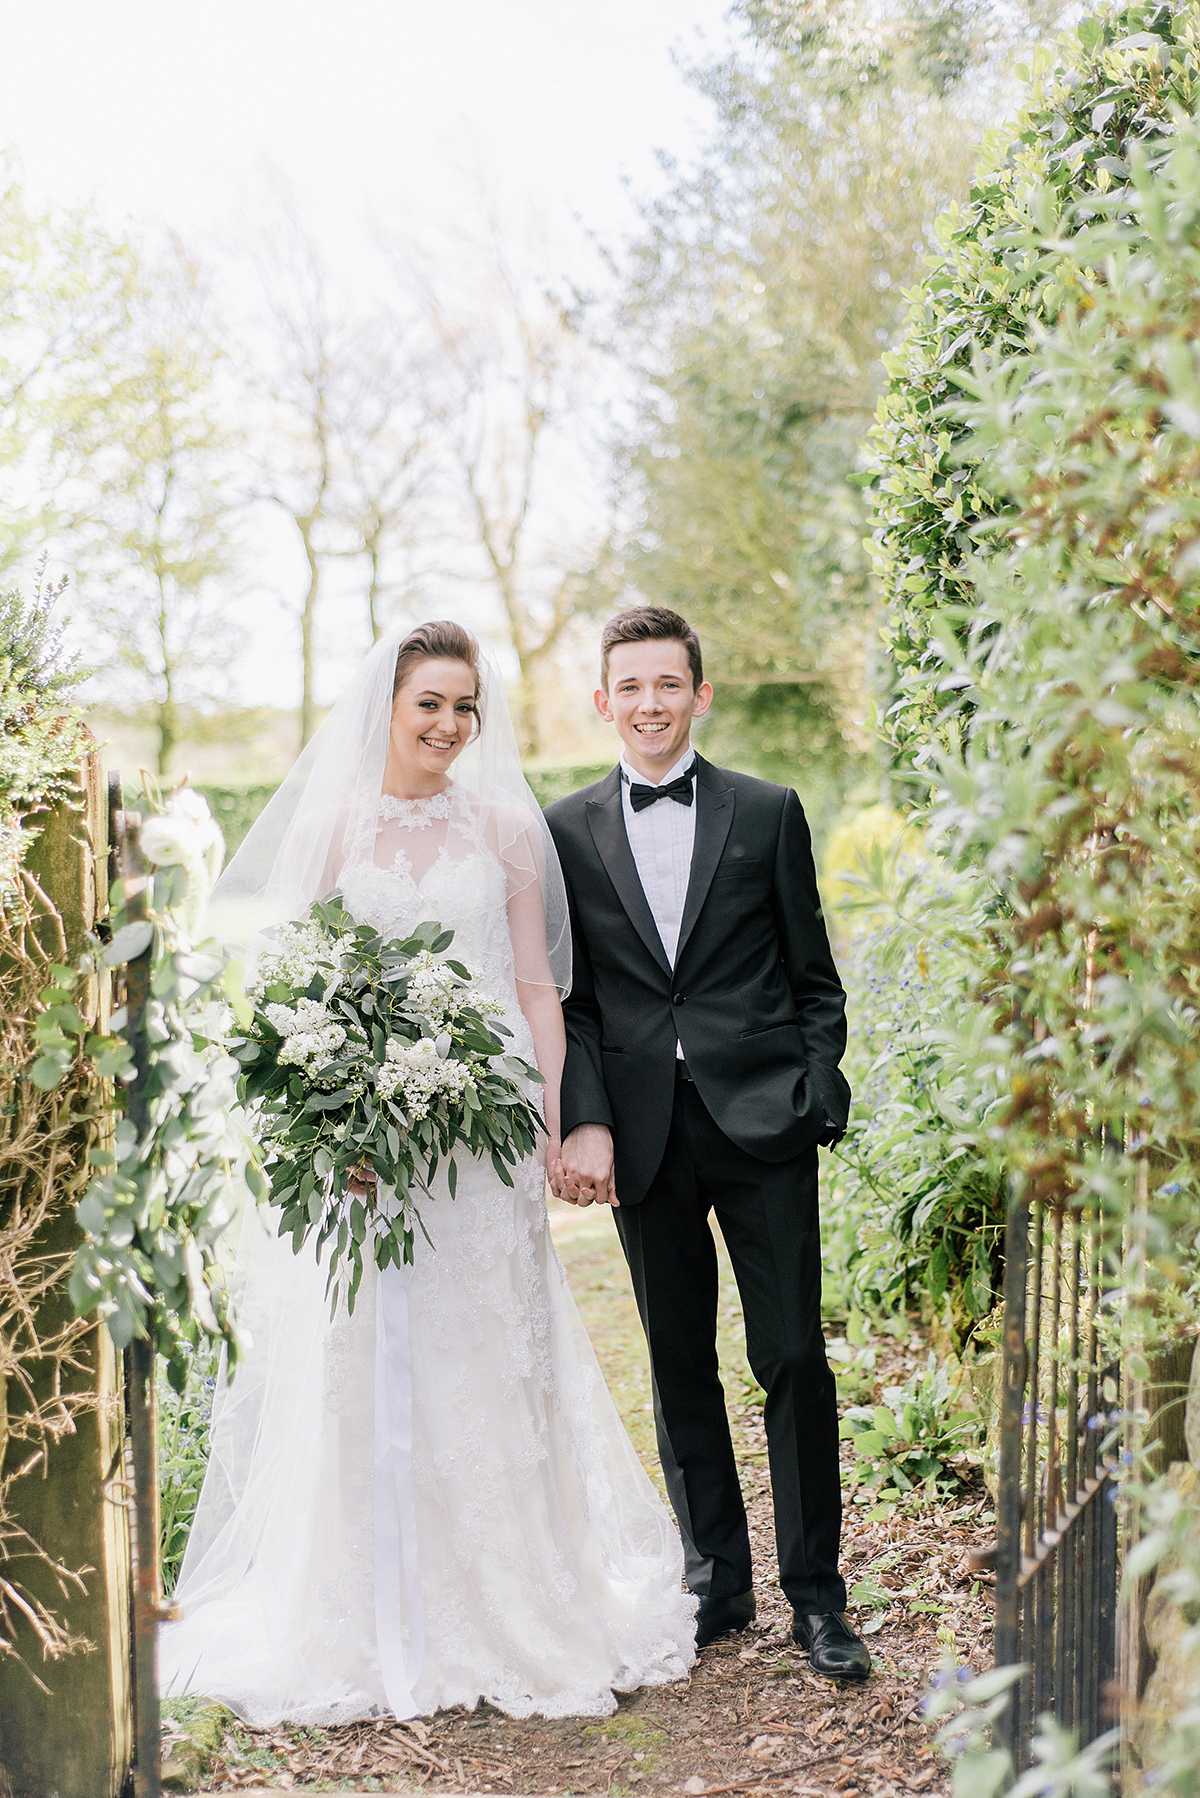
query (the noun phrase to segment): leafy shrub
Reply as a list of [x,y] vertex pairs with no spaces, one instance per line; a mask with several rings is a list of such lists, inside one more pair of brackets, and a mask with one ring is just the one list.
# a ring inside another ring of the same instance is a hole
[[158,1366],[160,1541],[160,1559],[164,1591],[169,1593],[174,1590],[209,1458],[209,1431],[219,1358],[218,1346],[206,1340],[186,1356],[186,1370],[177,1392],[166,1376],[166,1363],[160,1359]]
[[[957,371],[966,458],[997,505],[995,522],[976,528],[965,549],[957,600],[931,618],[917,672],[927,709],[906,720],[932,803],[930,823],[963,879],[986,878],[996,897],[983,916],[983,953],[962,968],[973,979],[980,1022],[964,1072],[986,1127],[973,1140],[984,1162],[1019,1200],[1064,1215],[1084,1210],[1107,1224],[1107,1250],[1121,1301],[1108,1313],[1136,1379],[1145,1343],[1194,1322],[1200,1198],[1200,546],[1200,124],[1180,117],[1170,140],[1133,151],[1115,198],[1097,180],[1083,193],[1031,181],[995,234],[995,253],[1023,278],[1029,316],[1047,321],[1009,356],[1002,344]],[[1147,39],[1112,48],[1111,79],[1157,91],[1178,66],[1190,82],[1199,7],[1157,8]],[[1151,1774],[1157,1790],[1194,1791],[1200,1762],[1193,1708],[1182,1710]],[[1041,1766],[1015,1789],[1051,1791],[1083,1779]],[[1193,1564],[1168,1593],[1189,1624],[1198,1575]],[[1135,1445],[1141,1419],[1132,1411],[1122,1425]],[[1145,1570],[1139,1546],[1126,1564],[1131,1578]],[[1070,1757],[1061,1732],[1046,1756]]]
[[839,1433],[851,1442],[856,1456],[854,1485],[876,1493],[879,1506],[898,1503],[920,1486],[933,1491],[953,1489],[971,1469],[981,1464],[981,1418],[973,1407],[959,1405],[948,1368],[931,1353],[924,1370],[913,1374],[904,1386],[885,1388],[883,1405],[849,1407],[844,1414]]
[[227,860],[237,851],[252,825],[277,790],[277,784],[248,782],[223,784],[206,782],[195,788],[207,802],[224,836]]
[[[222,783],[204,782],[195,789],[206,799],[224,835],[227,859],[232,857],[243,841],[250,828],[277,790],[277,784],[252,782]],[[526,769],[526,776],[537,800],[543,807],[604,777],[610,771],[613,762],[598,764],[571,764]]]
[[1038,330],[1086,294],[1086,272],[1067,258],[1049,268],[1039,263],[1038,226],[1080,204],[1083,218],[1128,210],[1130,161],[1137,149],[1168,131],[1200,102],[1200,13],[1193,0],[1106,7],[1081,21],[1072,37],[1061,39],[1059,56],[1039,50],[1024,105],[1011,129],[988,134],[967,202],[949,208],[938,221],[939,250],[912,306],[901,346],[883,359],[891,380],[877,407],[875,557],[888,609],[888,643],[896,684],[884,721],[896,755],[912,776],[934,737],[949,745],[964,725],[963,711],[942,717],[940,636],[965,628],[955,608],[973,603],[975,525],[1009,509],[1010,497],[982,465],[983,445],[969,441],[969,423],[946,408],[958,395],[957,378],[983,349],[1005,364],[1010,382],[1038,351]]
[[39,587],[29,601],[16,590],[0,593],[0,888],[12,886],[36,828],[35,815],[54,804],[74,797],[78,766],[89,739],[73,694],[79,675],[73,664],[62,660],[60,631],[52,624],[52,607],[62,591]]
[[997,1303],[1002,1277],[1004,1182],[989,1162],[983,1138],[994,1122],[997,1100],[976,1081],[976,1045],[982,1015],[973,989],[985,938],[990,888],[977,874],[957,871],[925,849],[917,831],[896,838],[887,852],[876,841],[855,874],[844,868],[839,884],[858,899],[844,898],[838,915],[841,934],[850,936],[840,959],[849,1000],[850,1044],[847,1071],[855,1096],[850,1128],[830,1165],[827,1240],[834,1285],[840,1284],[845,1301],[876,1312],[918,1305],[924,1294],[962,1346]]
[[987,1024],[976,1042],[975,1092],[1002,1100],[1003,1130],[980,1142],[1030,1199],[1094,1207],[1117,1220],[1139,1211],[1172,1272],[1142,1267],[1138,1281],[1157,1281],[1164,1306],[1185,1286],[1200,1205],[1195,1171],[1200,1066],[1197,1003],[1200,993],[1200,745],[1196,714],[1200,675],[1199,353],[1193,324],[1200,305],[1200,131],[1189,125],[1166,157],[1135,163],[1130,194],[1107,217],[1093,205],[1058,213],[1051,193],[1039,205],[1040,222],[1013,225],[1012,246],[1038,280],[1068,285],[1081,296],[1028,359],[977,365],[969,415],[991,487],[1012,507],[1017,523],[973,563],[975,601],[961,643],[943,636],[938,653],[952,707],[969,706],[979,720],[960,755],[934,751],[935,822],[963,868],[981,867],[996,890],[979,993]]
[[594,764],[567,764],[559,766],[531,767],[525,769],[525,776],[539,804],[544,808],[557,800],[598,781],[610,772],[616,761],[616,754],[609,762]]

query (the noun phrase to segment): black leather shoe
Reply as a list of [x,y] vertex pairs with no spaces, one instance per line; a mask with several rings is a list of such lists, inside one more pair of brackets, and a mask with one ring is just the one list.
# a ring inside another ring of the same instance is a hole
[[865,1645],[853,1630],[844,1613],[805,1613],[795,1612],[792,1635],[794,1641],[809,1654],[813,1671],[835,1678],[857,1680],[865,1679],[871,1670],[871,1657]]
[[696,1616],[696,1648],[701,1650],[719,1637],[745,1629],[755,1620],[756,1611],[753,1590],[731,1597],[701,1597]]

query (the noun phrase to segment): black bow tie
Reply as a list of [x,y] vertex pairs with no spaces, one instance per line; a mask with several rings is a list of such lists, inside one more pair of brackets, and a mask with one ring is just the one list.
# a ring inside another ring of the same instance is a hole
[[633,811],[638,812],[667,796],[682,805],[691,806],[693,802],[693,780],[695,772],[695,762],[687,771],[676,779],[663,785],[653,786],[630,782],[630,798]]

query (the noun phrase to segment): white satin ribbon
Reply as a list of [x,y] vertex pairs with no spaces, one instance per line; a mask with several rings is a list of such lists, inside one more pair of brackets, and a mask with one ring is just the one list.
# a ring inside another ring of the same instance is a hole
[[[374,1578],[376,1633],[385,1695],[391,1712],[400,1720],[418,1715],[412,1693],[424,1660],[424,1620],[418,1569],[415,1506],[412,1475],[413,1410],[408,1295],[409,1267],[382,1269],[377,1281],[376,1338],[374,1512]],[[406,1658],[403,1623],[405,1595],[407,1599],[409,1653]]]

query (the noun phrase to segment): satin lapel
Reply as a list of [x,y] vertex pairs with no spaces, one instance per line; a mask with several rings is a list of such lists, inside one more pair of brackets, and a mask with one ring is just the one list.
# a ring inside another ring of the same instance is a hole
[[719,771],[697,756],[696,804],[697,808],[696,827],[691,868],[676,956],[678,966],[692,930],[701,912],[723,851],[733,819],[735,797],[734,788],[723,786]]
[[659,933],[643,890],[627,837],[622,807],[619,769],[611,779],[611,789],[603,799],[588,801],[586,809],[588,823],[597,852],[635,929],[652,956],[669,977],[671,970]]

